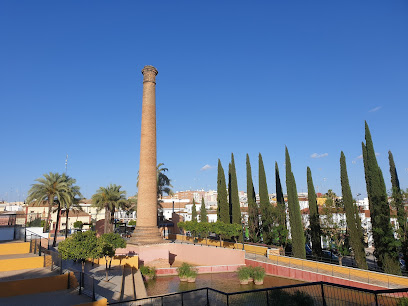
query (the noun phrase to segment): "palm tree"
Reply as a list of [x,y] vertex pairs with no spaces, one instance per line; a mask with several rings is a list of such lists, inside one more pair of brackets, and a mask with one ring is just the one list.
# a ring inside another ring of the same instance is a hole
[[120,190],[121,186],[113,184],[111,184],[107,187],[100,187],[98,191],[92,196],[92,205],[100,210],[105,209],[105,214],[104,233],[108,233],[113,231],[112,226],[114,222],[114,215],[115,209],[125,207],[127,206],[128,202],[125,197],[126,191]]
[[[157,166],[157,195],[158,199],[162,198],[163,194],[172,195],[173,193],[174,192],[170,189],[174,186],[171,185],[171,181],[167,176],[165,173],[169,169],[161,166],[164,166],[164,163],[159,163]],[[137,186],[138,188],[139,180],[139,175],[138,173],[137,180]]]
[[67,238],[68,232],[68,227],[69,213],[70,209],[82,210],[80,206],[78,205],[79,201],[82,196],[80,192],[80,187],[78,186],[74,186],[75,182],[76,184],[76,179],[74,179],[65,174],[62,175],[66,178],[65,179],[68,187],[69,196],[65,202],[61,203],[63,208],[65,208],[66,218],[65,238]]
[[171,189],[172,185],[171,186],[171,181],[167,176],[165,173],[168,169],[169,168],[164,168],[164,163],[159,163],[157,166],[157,194],[159,199],[160,197],[160,200],[165,192],[167,195],[171,195],[174,193]]
[[67,183],[65,179],[62,175],[58,173],[54,173],[50,172],[49,174],[44,174],[43,177],[36,179],[37,183],[32,185],[30,189],[26,200],[28,203],[32,202],[36,205],[41,205],[44,201],[48,201],[48,213],[46,221],[44,225],[44,231],[46,231],[49,227],[51,212],[55,200],[60,201],[62,197],[66,196],[67,187]]

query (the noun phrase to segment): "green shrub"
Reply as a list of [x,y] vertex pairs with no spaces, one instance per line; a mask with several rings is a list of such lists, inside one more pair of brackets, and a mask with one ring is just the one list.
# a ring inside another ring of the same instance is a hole
[[83,222],[78,220],[79,221],[75,221],[73,224],[74,228],[82,229],[83,225]]
[[397,306],[408,306],[408,298],[400,298],[398,301]]
[[251,276],[251,267],[244,266],[240,266],[237,270],[239,280],[248,280]]
[[180,278],[181,277],[188,277],[189,272],[192,270],[192,266],[189,264],[185,262],[183,262],[181,266],[177,268],[177,272]]
[[196,278],[196,277],[198,273],[196,268],[191,267],[189,271],[187,273],[186,277],[191,278]]
[[264,279],[265,275],[265,271],[263,267],[257,266],[252,268],[252,276],[254,280],[256,280],[260,281]]
[[136,220],[130,220],[128,223],[129,226],[136,226]]
[[147,276],[151,276],[149,277],[155,278],[156,276],[156,269],[155,267],[145,266],[140,266],[140,268],[139,269],[142,274],[142,275]]

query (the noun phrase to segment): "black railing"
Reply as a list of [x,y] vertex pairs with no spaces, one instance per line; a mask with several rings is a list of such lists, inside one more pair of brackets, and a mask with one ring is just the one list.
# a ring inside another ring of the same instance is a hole
[[408,288],[384,290],[371,290],[336,284],[325,282],[308,283],[247,291],[227,293],[211,288],[204,288],[181,292],[145,298],[126,301],[109,303],[109,305],[183,305],[204,305],[208,306],[213,305],[255,305],[259,306],[264,305],[300,305],[304,306],[311,305],[400,305],[403,298],[408,298]]
[[30,252],[38,255],[41,256],[41,252],[45,250],[49,250],[50,246],[49,239],[43,237],[31,231],[24,228],[24,242],[30,242]]

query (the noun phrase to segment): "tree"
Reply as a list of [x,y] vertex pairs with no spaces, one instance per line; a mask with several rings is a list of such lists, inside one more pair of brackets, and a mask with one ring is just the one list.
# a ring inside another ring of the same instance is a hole
[[83,222],[79,220],[77,221],[75,221],[73,225],[75,227],[73,228],[82,229],[83,225]]
[[346,165],[346,160],[343,151],[341,151],[340,164],[341,176],[342,196],[346,217],[347,226],[349,234],[349,240],[352,250],[353,248],[354,255],[358,268],[363,269],[368,269],[367,265],[364,246],[361,236],[362,228],[357,226],[362,222],[357,222],[357,218],[359,219],[358,213],[356,214],[354,203],[348,177]]
[[274,241],[274,234],[275,232],[273,228],[274,226],[274,216],[272,207],[269,201],[269,195],[268,191],[265,171],[261,153],[259,155],[259,187],[260,207],[262,226],[262,235],[264,243],[268,244],[272,244]]
[[60,242],[58,246],[58,251],[61,255],[62,259],[67,260],[80,260],[82,263],[82,272],[84,272],[85,263],[87,259],[93,259],[100,258],[101,254],[98,245],[96,234],[94,231],[88,231],[84,232],[79,232],[75,233],[66,239]]
[[168,168],[164,168],[164,163],[159,163],[157,166],[157,190],[158,198],[161,199],[163,195],[163,194],[172,195],[173,193],[174,192],[170,189],[174,186],[171,185],[171,180],[167,177],[168,176],[164,173],[168,171]]
[[222,245],[222,241],[226,239],[234,239],[236,243],[242,234],[242,228],[240,224],[233,224],[225,223],[221,221],[218,221],[214,223],[210,223],[211,227],[211,231],[219,235],[220,239],[220,246]]
[[397,172],[392,152],[389,150],[389,159],[391,179],[392,189],[392,203],[391,201],[392,206],[397,212],[398,229],[397,233],[401,243],[401,253],[402,251],[404,261],[408,264],[408,239],[407,232],[408,228],[407,221],[408,216],[404,206],[403,199],[403,193],[401,189]]
[[286,206],[280,178],[279,170],[277,162],[275,162],[275,178],[276,196],[277,202],[276,211],[278,226],[277,225],[278,244],[284,247],[286,246],[288,237],[288,233],[286,221]]
[[349,255],[348,238],[348,234],[346,230],[346,224],[345,220],[341,216],[344,211],[344,206],[341,200],[338,199],[336,194],[330,189],[325,195],[326,199],[322,209],[323,210],[322,231],[330,249],[336,249],[338,256],[339,260],[339,264],[342,265],[342,259],[345,255]]
[[260,242],[260,235],[259,214],[259,210],[258,206],[256,202],[256,197],[255,190],[253,184],[252,178],[252,174],[249,156],[247,153],[246,158],[246,162],[247,184],[247,189],[248,211],[248,221],[249,237],[252,242]]
[[218,165],[217,186],[217,220],[227,223],[230,223],[229,210],[227,198],[227,194],[225,178],[225,174],[223,168],[219,159],[218,160]]
[[47,174],[44,174],[42,178],[35,179],[38,183],[32,185],[28,192],[28,196],[26,200],[29,203],[34,202],[35,205],[41,205],[44,201],[48,201],[48,212],[46,221],[44,227],[44,233],[49,228],[50,222],[51,211],[54,205],[55,199],[60,200],[64,193],[67,189],[67,185],[65,180],[63,176],[58,173],[53,173],[51,172]]
[[125,248],[126,246],[126,241],[117,233],[105,233],[98,238],[98,252],[101,254],[99,255],[105,257],[106,277],[106,281],[108,281],[108,258],[110,258],[109,265],[109,270],[111,267],[112,260],[115,255],[116,249],[121,248]]
[[[173,187],[171,184],[171,180],[167,177],[168,176],[164,173],[168,171],[168,168],[163,167],[165,163],[159,163],[156,168],[157,176],[157,199],[161,199],[164,194],[171,195],[174,193],[171,189]],[[139,181],[139,173],[138,173],[136,186],[138,187]]]
[[195,200],[193,198],[192,211],[192,219],[193,221],[197,221],[197,213]]
[[291,163],[289,153],[287,147],[285,147],[286,178],[287,191],[288,199],[288,206],[290,223],[290,227],[292,239],[292,248],[294,257],[306,259],[305,242],[305,238],[302,224],[300,208],[297,191],[295,179],[291,167]]
[[367,122],[365,122],[365,137],[366,143],[362,142],[362,148],[366,183],[372,227],[372,231],[375,249],[374,254],[376,256],[378,263],[386,273],[401,275],[399,263],[398,241],[394,237],[393,230],[390,221],[390,211],[385,184],[382,172],[378,165],[370,131]]
[[200,211],[200,222],[208,222],[207,215],[206,207],[205,206],[204,197],[202,197]]
[[[76,179],[74,179],[70,177],[64,173],[63,176],[66,182],[67,186],[67,188],[68,196],[63,198],[64,201],[61,204],[61,208],[65,208],[66,218],[65,238],[67,238],[68,233],[69,213],[70,209],[81,210],[82,210],[80,206],[78,205],[79,201],[82,196],[79,186],[73,185],[76,183]],[[55,247],[56,242],[54,237],[54,241],[53,246]]]
[[229,187],[228,189],[229,193],[230,215],[231,215],[230,219],[230,223],[241,224],[241,215],[239,198],[239,194],[237,180],[236,170],[233,153],[231,153],[231,162],[229,166]]
[[311,235],[312,248],[313,256],[320,257],[322,252],[321,243],[321,236],[320,219],[318,210],[317,201],[314,185],[313,183],[311,171],[309,167],[307,167],[307,177],[308,195],[309,209],[310,213],[309,215]]
[[97,191],[92,197],[92,205],[100,210],[105,209],[104,233],[109,233],[113,231],[114,218],[114,214],[115,210],[121,207],[126,207],[128,203],[125,197],[125,191],[119,189],[122,187],[119,185],[111,184],[106,187],[100,187]]

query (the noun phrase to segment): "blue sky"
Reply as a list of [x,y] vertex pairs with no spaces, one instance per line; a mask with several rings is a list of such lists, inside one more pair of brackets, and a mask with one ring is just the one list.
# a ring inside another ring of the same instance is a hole
[[246,190],[245,154],[249,152],[256,186],[258,181],[258,153],[262,152],[270,192],[274,192],[274,162],[278,162],[284,180],[284,148],[288,146],[299,193],[306,190],[306,166],[311,167],[316,189],[325,192],[329,187],[340,193],[339,165],[340,151],[345,152],[353,195],[366,192],[362,160],[358,158],[364,138],[364,119],[369,123],[379,162],[389,189],[388,150],[393,152],[402,187],[408,188],[408,162],[406,134],[408,91],[408,2],[402,1],[101,1],[5,1],[0,2],[0,99],[1,105],[0,200],[23,200],[35,178],[49,171],[64,172],[65,154],[69,155],[68,174],[77,179],[85,196],[89,197],[100,187],[110,183],[121,184],[130,196],[135,193],[138,167],[142,92],[142,69],[144,65],[153,65],[160,71],[157,77],[158,161],[166,164],[175,190],[216,188],[216,165],[219,157],[227,170],[231,152],[235,154],[239,189]]

